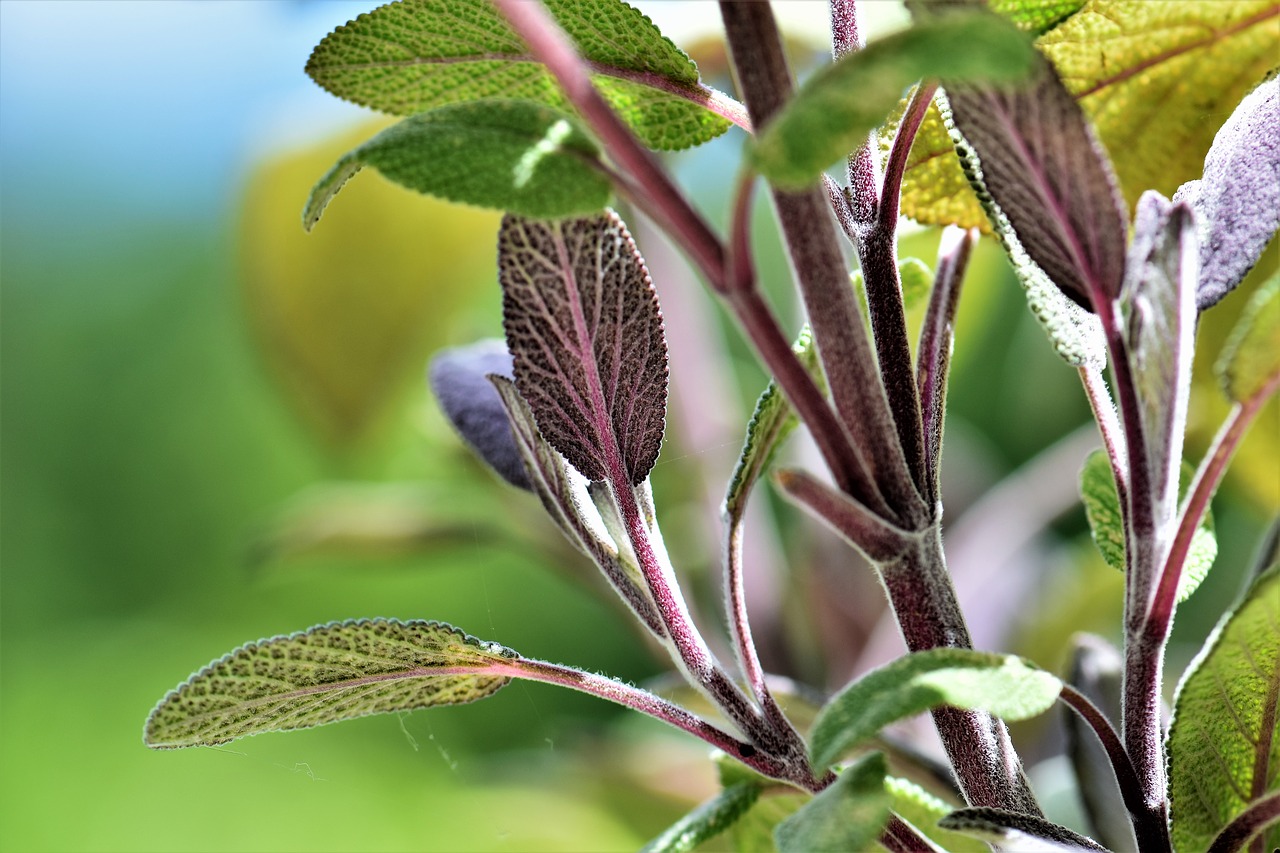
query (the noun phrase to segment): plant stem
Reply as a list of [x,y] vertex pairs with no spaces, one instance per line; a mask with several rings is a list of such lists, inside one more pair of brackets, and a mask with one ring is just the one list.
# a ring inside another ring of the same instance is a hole
[[[849,208],[853,220],[861,226],[874,221],[881,199],[878,158],[876,154],[876,132],[872,131],[865,142],[848,158],[847,171],[850,191],[848,196]],[[857,0],[829,0],[833,59],[838,61],[845,56],[862,49],[865,43],[858,21]]]
[[1082,365],[1078,371],[1107,455],[1116,485],[1119,505],[1126,506],[1128,493],[1128,461],[1123,434],[1106,384],[1099,371]]
[[1280,820],[1280,792],[1274,792],[1266,796],[1252,802],[1247,809],[1232,820],[1217,836],[1208,849],[1207,853],[1234,853],[1242,848],[1248,840],[1270,824]]
[[879,839],[881,844],[893,853],[934,853],[937,849],[933,844],[924,838],[912,827],[895,814],[891,814],[889,820]]

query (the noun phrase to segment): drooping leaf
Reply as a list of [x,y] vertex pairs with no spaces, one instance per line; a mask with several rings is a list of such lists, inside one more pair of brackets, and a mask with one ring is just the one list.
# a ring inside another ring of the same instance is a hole
[[407,188],[450,201],[537,217],[562,217],[593,212],[606,206],[611,194],[610,183],[598,168],[599,148],[570,117],[554,109],[528,101],[492,99],[445,106],[404,120],[385,130],[345,156],[315,185],[304,209],[303,222],[308,230],[315,226],[332,197],[364,166],[374,166],[387,178]]
[[[555,82],[487,0],[401,0],[366,13],[331,33],[316,47],[307,64],[307,73],[326,90],[346,100],[396,115],[411,115],[454,103],[497,97],[536,101],[553,107],[567,108],[567,100]],[[703,143],[726,131],[730,123],[702,106],[716,93],[700,85],[696,66],[640,12],[621,0],[548,0],[546,6],[589,63],[600,92],[646,145],[661,149],[679,149]]]
[[1004,215],[1028,257],[1071,299],[1088,309],[1119,294],[1125,267],[1125,240],[1128,219],[1109,164],[1086,119],[1052,67],[1041,56],[1032,80],[1022,85],[1001,87],[956,85],[944,79],[951,121],[976,158],[965,164],[970,178],[988,194]]
[[1174,201],[1186,201],[1197,212],[1200,240],[1200,272],[1196,303],[1201,311],[1215,304],[1238,285],[1255,264],[1280,225],[1280,138],[1275,129],[1280,126],[1280,78],[1272,78],[1259,86],[1243,100],[1217,134],[1205,160],[1203,179],[1187,182],[1174,194]]
[[994,808],[980,807],[954,811],[940,822],[944,828],[990,842],[1001,849],[1016,850],[1020,853],[1078,853],[1082,851],[1106,853],[1106,849],[1095,842],[1066,828],[1042,818]]
[[622,220],[612,210],[599,216],[555,222],[531,221],[515,215],[505,216],[499,235],[499,278],[503,291],[504,329],[514,359],[517,387],[529,404],[544,438],[589,480],[643,482],[656,461],[662,441],[667,387],[667,356],[661,316],[655,292],[644,263]]
[[990,847],[982,842],[961,834],[948,831],[938,826],[938,821],[950,813],[954,808],[910,780],[889,776],[885,778],[885,786],[891,797],[893,812],[927,838],[949,853],[988,853]]
[[[1037,43],[1058,69],[1069,90],[1081,105],[1110,155],[1127,203],[1135,204],[1141,193],[1151,188],[1170,196],[1182,183],[1198,177],[1218,125],[1205,116],[1227,117],[1241,99],[1274,65],[1274,46],[1280,36],[1280,5],[1273,0],[1217,0],[1213,2],[1089,0],[1075,13],[1041,37]],[[902,213],[923,223],[987,227],[981,208],[967,184],[939,114],[931,108],[913,145],[903,190]],[[1190,80],[1197,81],[1192,95],[1186,87]]]
[[1031,666],[1018,657],[954,648],[939,648],[909,654],[854,681],[833,697],[817,718],[810,736],[810,749],[815,767],[826,768],[846,750],[870,738],[891,722],[944,705],[967,710],[982,710],[1009,720],[1021,720],[1040,714],[1053,704],[1061,690],[1061,682],[1050,674]]
[[144,740],[153,749],[218,744],[257,733],[307,728],[366,715],[469,702],[488,697],[508,683],[509,677],[488,672],[494,666],[518,657],[515,652],[494,643],[480,641],[445,623],[421,621],[361,620],[322,625],[302,632],[250,643],[201,669],[163,699],[147,719]]
[[[1263,794],[1280,789],[1280,668],[1280,566],[1274,565],[1255,580],[1240,606],[1223,618],[1185,674],[1177,691],[1167,743],[1170,770],[1171,836],[1177,850],[1189,853],[1204,851],[1223,828]],[[1280,843],[1280,833],[1272,829],[1266,848]]]
[[885,787],[887,764],[882,753],[871,753],[843,771],[834,782],[796,812],[777,825],[774,836],[779,853],[810,853],[814,851],[867,850],[879,835],[889,817],[891,798]]
[[923,77],[942,77],[970,81],[1005,81],[1021,79],[1030,71],[1036,54],[1026,36],[999,17],[975,12],[926,22],[873,43],[814,74],[760,134],[751,156],[758,170],[778,186],[800,188],[817,180],[823,170],[858,147],[872,129],[881,124],[899,100],[904,89]]
[[1085,0],[990,0],[989,7],[994,11],[1006,17],[1020,28],[1039,35],[1053,28],[1076,12],[1085,4]]
[[[1118,571],[1125,571],[1125,545],[1123,523],[1114,479],[1106,452],[1097,449],[1086,460],[1080,474],[1080,490],[1093,539],[1106,562]],[[1177,601],[1183,602],[1195,591],[1206,576],[1217,555],[1217,544],[1211,512],[1206,512],[1202,523],[1193,534],[1178,588]],[[1184,494],[1195,471],[1185,462],[1180,466],[1179,500]]]
[[507,482],[528,491],[532,487],[509,423],[505,407],[494,387],[487,377],[491,374],[513,377],[513,361],[504,341],[491,339],[439,352],[430,360],[428,372],[430,386],[447,418],[468,446]]
[[747,812],[759,797],[762,786],[758,782],[743,781],[727,787],[683,817],[644,847],[642,853],[687,853],[705,841],[722,833]]
[[1266,282],[1254,295],[1242,313],[1216,364],[1216,370],[1228,397],[1238,403],[1248,402],[1274,384],[1280,374],[1280,273]]

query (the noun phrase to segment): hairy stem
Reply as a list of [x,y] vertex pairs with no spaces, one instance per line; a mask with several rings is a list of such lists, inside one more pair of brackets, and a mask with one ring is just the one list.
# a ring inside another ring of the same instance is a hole
[[[862,145],[850,155],[847,165],[847,175],[849,183],[849,209],[854,221],[860,225],[872,222],[877,214],[878,207],[881,200],[878,159],[876,149],[876,133],[872,131]],[[859,24],[857,10],[857,0],[830,0],[829,6],[832,37],[832,52],[834,60],[839,61],[842,57],[861,49],[865,43]]]

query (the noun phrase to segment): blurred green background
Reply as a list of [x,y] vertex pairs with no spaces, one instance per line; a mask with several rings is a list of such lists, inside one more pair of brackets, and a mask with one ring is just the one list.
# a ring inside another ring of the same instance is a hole
[[[433,204],[365,174],[341,195],[313,235],[303,235],[298,216],[310,182],[372,128],[370,115],[321,93],[300,71],[307,54],[324,33],[372,5],[342,2],[100,3],[3,0],[0,20],[0,850],[625,850],[640,846],[713,786],[702,746],[580,695],[516,683],[485,703],[248,739],[223,748],[156,753],[141,746],[142,721],[158,699],[198,666],[248,640],[360,615],[442,619],[519,651],[640,682],[664,670],[524,494],[512,494],[466,455],[430,403],[420,378],[430,350],[500,332],[492,253],[494,215]],[[962,303],[948,430],[948,519],[986,512],[971,528],[1001,538],[1003,518],[976,498],[1088,419],[1074,373],[1054,358],[993,251],[983,252]],[[712,537],[702,526],[735,456],[744,414],[763,377],[711,303],[642,231],[673,336],[728,342],[673,368],[687,396],[719,400],[716,410],[676,409],[654,483],[671,544],[701,604],[715,606]],[[829,540],[768,497],[772,523],[792,559],[763,573],[775,586],[763,610],[790,621],[770,628],[778,668],[836,687],[874,638],[882,601],[873,581]],[[1105,631],[1118,612],[1117,577],[1098,566],[1078,511],[1065,505],[1039,519],[1045,530],[1007,559],[988,584],[1024,591],[1019,621],[981,612],[1003,644],[1057,667],[1072,629]],[[1271,406],[1218,505],[1220,566],[1179,620],[1176,671],[1236,593],[1258,535],[1279,503],[1280,411]],[[672,162],[712,218],[721,221],[740,141],[734,134]],[[761,204],[761,269],[785,312],[786,267]],[[1225,409],[1206,382],[1194,404],[1197,455]],[[1219,341],[1245,298],[1237,293],[1205,319],[1202,337]],[[931,260],[936,233],[909,238],[906,250]],[[1053,735],[1032,731],[1031,755],[1051,759]]]

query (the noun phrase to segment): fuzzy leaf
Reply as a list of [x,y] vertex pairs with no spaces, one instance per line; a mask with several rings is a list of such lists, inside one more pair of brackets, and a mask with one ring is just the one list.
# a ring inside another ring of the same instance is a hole
[[948,853],[987,853],[990,849],[988,845],[964,835],[944,830],[936,824],[954,808],[910,780],[890,776],[885,778],[885,786],[892,799],[892,811],[926,838]]
[[1085,4],[1085,0],[989,0],[988,6],[994,11],[1006,17],[1021,29],[1039,35],[1053,28],[1076,12]]
[[493,667],[518,657],[515,652],[494,643],[480,641],[447,624],[427,621],[362,620],[327,624],[297,633],[250,643],[203,668],[161,700],[146,722],[144,741],[155,749],[218,744],[258,733],[306,728],[367,715],[470,702],[488,697],[508,683],[510,676],[490,674]]
[[[1280,715],[1276,706],[1280,703],[1280,565],[1275,565],[1258,577],[1237,609],[1223,618],[1185,674],[1176,694],[1173,719],[1167,741],[1170,771],[1171,837],[1180,853],[1203,852],[1223,828],[1263,794],[1280,789]],[[1280,843],[1280,833],[1274,832],[1265,847]]]
[[593,164],[599,162],[599,148],[569,116],[533,102],[509,100],[487,100],[446,106],[405,120],[385,130],[343,157],[314,187],[303,212],[304,226],[310,231],[341,187],[364,166],[374,166],[387,178],[407,188],[451,201],[538,217],[560,217],[594,212],[606,206],[612,193],[610,183]]
[[1216,370],[1228,397],[1239,403],[1244,403],[1265,392],[1269,385],[1274,386],[1280,371],[1280,273],[1260,287],[1244,310],[1224,348],[1216,366]]
[[939,823],[943,828],[975,837],[991,843],[999,849],[1017,850],[1021,853],[1078,853],[1082,851],[1106,852],[1102,846],[1061,826],[1041,818],[994,808],[963,808],[953,812]]
[[903,309],[908,311],[923,302],[932,288],[934,273],[924,261],[911,257],[901,259],[898,265],[902,293]]
[[970,710],[982,710],[1009,720],[1027,719],[1048,709],[1061,691],[1061,681],[1016,657],[956,648],[940,648],[909,654],[858,679],[839,692],[822,710],[810,734],[810,751],[816,768],[825,768],[847,750],[876,735],[886,724],[944,705]]
[[826,167],[849,154],[882,122],[898,102],[904,89],[920,78],[941,76],[964,81],[1007,81],[1021,79],[1032,69],[1036,54],[1027,37],[1006,21],[986,13],[958,14],[923,23],[873,43],[814,74],[762,131],[751,154],[757,169],[779,187],[799,188],[815,182]]
[[1198,214],[1200,241],[1200,272],[1196,303],[1200,311],[1215,304],[1242,281],[1280,227],[1280,133],[1280,78],[1273,78],[1259,86],[1243,100],[1217,134],[1205,160],[1203,179],[1187,182],[1174,194],[1174,201],[1187,201]]
[[727,846],[736,853],[778,853],[774,837],[774,831],[781,822],[797,812],[811,800],[811,796],[790,788],[775,788],[765,791],[752,808],[731,827],[727,834]]
[[889,817],[891,798],[885,787],[887,765],[883,753],[871,753],[843,771],[831,785],[817,795],[794,814],[779,823],[773,834],[779,853],[810,853],[814,851],[867,850],[879,835]]
[[761,786],[759,782],[745,781],[731,785],[683,817],[644,847],[642,853],[687,853],[705,841],[722,833],[747,812],[759,797]]
[[[337,29],[318,44],[307,64],[307,73],[328,92],[355,103],[397,115],[411,115],[453,103],[496,97],[528,100],[566,109],[569,105],[561,89],[487,0],[405,0],[376,8]],[[707,98],[710,91],[700,86],[696,66],[640,12],[620,0],[550,0],[545,4],[590,65],[596,86],[646,146],[661,149],[680,149],[705,142],[724,132],[730,123],[692,101]]]
[[642,258],[621,219],[611,211],[595,217],[557,222],[537,222],[513,215],[505,216],[499,235],[499,278],[503,291],[504,329],[515,363],[516,385],[532,409],[543,437],[589,480],[627,480],[635,486],[644,481],[655,463],[662,442],[667,388],[667,352],[656,294]]
[[513,361],[504,341],[491,339],[439,352],[431,359],[428,372],[430,386],[447,418],[467,445],[506,481],[529,491],[532,487],[508,420],[506,409],[488,377],[492,374],[513,377]]

